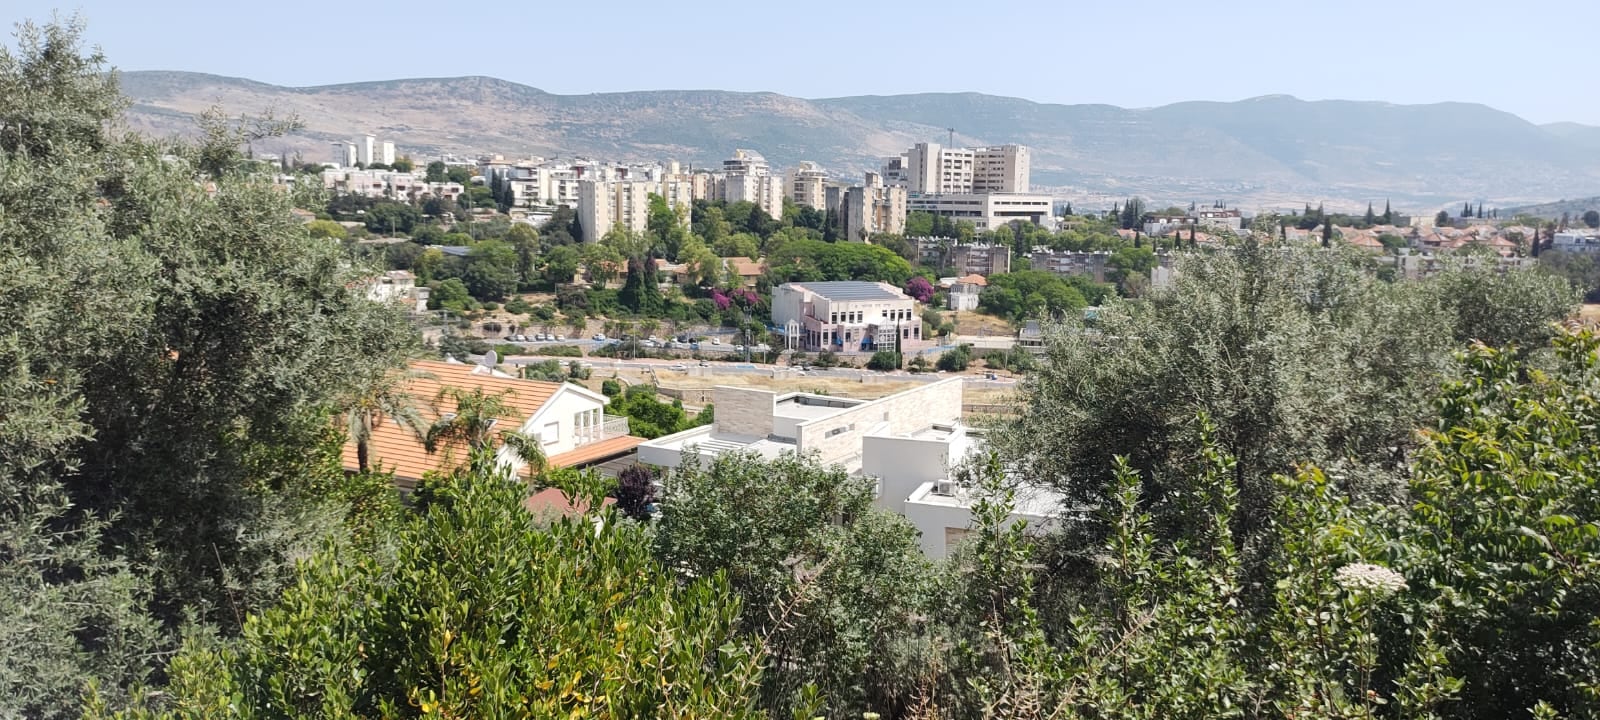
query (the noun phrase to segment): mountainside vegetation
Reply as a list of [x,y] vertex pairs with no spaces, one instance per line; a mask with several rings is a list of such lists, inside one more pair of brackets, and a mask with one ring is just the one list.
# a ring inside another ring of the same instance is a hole
[[808,100],[775,94],[701,90],[555,95],[512,82],[485,77],[410,79],[293,89],[198,73],[145,71],[125,74],[132,127],[162,135],[189,131],[188,117],[216,102],[245,111],[275,108],[307,118],[304,130],[258,149],[303,153],[306,160],[324,160],[328,143],[374,132],[417,158],[438,153],[600,157],[624,160],[678,160],[701,166],[716,165],[737,147],[755,148],[781,168],[812,159],[844,177],[878,169],[883,157],[902,152],[916,142],[944,142],[950,127],[961,144],[1024,143],[1032,148],[1033,183],[1098,191],[1274,203],[1312,196],[1354,204],[1381,198],[1432,206],[1473,198],[1538,199],[1600,190],[1600,146],[1584,141],[1588,135],[1544,128],[1485,106],[1457,103],[1411,106],[1372,102],[1318,101],[1272,96],[1230,103],[1194,101],[1139,111],[1104,105],[1057,105],[971,93],[852,97]]

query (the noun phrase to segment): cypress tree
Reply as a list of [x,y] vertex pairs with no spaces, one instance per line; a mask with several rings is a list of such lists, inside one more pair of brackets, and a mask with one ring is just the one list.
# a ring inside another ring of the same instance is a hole
[[1322,247],[1327,248],[1331,247],[1332,235],[1332,222],[1324,217],[1322,237]]
[[1364,223],[1368,226],[1375,224],[1376,218],[1372,204],[1369,200],[1369,204],[1364,217]]
[[1394,221],[1393,214],[1389,200],[1386,199],[1386,203],[1385,210],[1383,214],[1383,220],[1384,224],[1393,224]]

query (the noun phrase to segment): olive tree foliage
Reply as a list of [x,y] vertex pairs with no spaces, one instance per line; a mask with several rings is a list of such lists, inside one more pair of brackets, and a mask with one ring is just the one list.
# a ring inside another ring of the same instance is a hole
[[685,577],[701,577],[721,572],[744,604],[739,627],[756,638],[768,652],[761,701],[775,716],[815,702],[821,711],[808,714],[841,717],[871,709],[891,716],[910,695],[928,655],[916,629],[927,620],[919,612],[931,587],[932,570],[920,552],[915,531],[904,519],[872,507],[872,481],[852,477],[840,467],[821,467],[810,458],[787,454],[770,462],[749,454],[729,453],[702,464],[692,461],[674,471],[668,482],[655,548],[663,565],[679,569]]
[[1453,718],[1530,718],[1541,704],[1567,718],[1600,715],[1600,337],[1592,331],[1573,331],[1554,338],[1555,360],[1540,368],[1512,351],[1477,345],[1463,355],[1464,374],[1447,385],[1439,401],[1440,420],[1418,455],[1409,490],[1414,502],[1401,529],[1405,551],[1401,564],[1408,579],[1435,606],[1452,669],[1464,682],[1462,701],[1445,714]]
[[[248,619],[237,642],[220,644],[195,638],[171,664],[168,697],[120,718],[541,717],[755,718],[754,699],[761,671],[760,651],[737,635],[738,598],[716,572],[680,584],[652,558],[646,529],[607,509],[541,524],[521,506],[527,489],[496,471],[491,453],[478,451],[468,469],[435,486],[426,508],[397,528],[392,563],[332,547],[299,564],[296,581],[273,607]],[[89,717],[111,715],[92,701]]]
[[[1571,307],[1572,294],[1541,274],[1521,273],[1497,279],[1451,273],[1425,283],[1386,283],[1372,276],[1359,252],[1287,247],[1248,240],[1217,253],[1184,255],[1174,285],[1138,301],[1108,301],[1092,324],[1060,323],[1049,330],[1042,368],[1024,384],[1019,395],[1025,412],[996,438],[1008,458],[1024,464],[1030,476],[1065,493],[1075,504],[1098,505],[1110,500],[1113,458],[1124,455],[1146,485],[1145,498],[1162,535],[1180,532],[1183,475],[1173,472],[1196,442],[1195,416],[1203,412],[1213,419],[1216,444],[1231,456],[1241,507],[1235,531],[1246,552],[1254,553],[1255,518],[1264,517],[1278,490],[1270,478],[1309,461],[1330,468],[1347,493],[1380,498],[1400,489],[1398,475],[1415,440],[1414,430],[1431,418],[1430,399],[1460,338],[1479,337],[1536,345]],[[1106,529],[1089,522],[1085,541],[1092,548]]]
[[973,527],[948,577],[946,624],[939,629],[942,667],[917,700],[912,718],[1206,718],[1231,717],[1426,718],[1451,703],[1460,684],[1449,675],[1433,621],[1409,595],[1404,577],[1385,566],[1387,539],[1314,468],[1274,479],[1283,489],[1260,522],[1279,539],[1273,558],[1282,572],[1259,602],[1246,601],[1250,574],[1232,537],[1240,506],[1233,460],[1212,441],[1209,419],[1197,419],[1200,445],[1188,467],[1184,493],[1193,519],[1182,538],[1161,539],[1143,500],[1144,484],[1136,471],[1120,460],[1113,468],[1113,493],[1099,512],[1108,530],[1093,559],[1096,582],[1060,620],[1047,620],[1032,604],[1037,558],[1024,523],[1009,522],[1016,492],[996,460],[975,468]]
[[128,685],[154,666],[178,624],[192,620],[236,629],[247,613],[276,596],[296,557],[322,541],[344,511],[326,498],[339,481],[338,444],[327,442],[335,396],[374,366],[396,364],[412,340],[396,311],[366,301],[346,289],[353,276],[339,249],[311,240],[292,218],[284,197],[264,180],[241,172],[212,178],[200,170],[206,146],[160,147],[111,133],[123,103],[99,53],[81,53],[81,22],[20,26],[15,50],[0,53],[0,248],[0,311],[8,319],[0,338],[0,407],[6,408],[0,442],[0,511],[5,513],[6,603],[13,605],[16,633],[0,652],[0,683],[43,716],[67,714],[86,680],[110,687]]

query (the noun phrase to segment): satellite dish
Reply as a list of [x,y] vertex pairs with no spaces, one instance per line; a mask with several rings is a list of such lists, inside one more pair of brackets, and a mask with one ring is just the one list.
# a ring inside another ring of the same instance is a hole
[[497,353],[493,350],[489,350],[484,354],[480,360],[480,364],[485,367],[492,368],[498,364],[498,360]]

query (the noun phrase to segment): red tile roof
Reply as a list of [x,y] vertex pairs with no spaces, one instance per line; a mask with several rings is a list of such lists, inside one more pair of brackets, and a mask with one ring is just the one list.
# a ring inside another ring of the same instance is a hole
[[[562,386],[557,383],[500,377],[477,371],[481,366],[435,361],[412,362],[411,368],[433,376],[409,379],[407,389],[424,424],[431,424],[443,414],[455,412],[455,401],[447,395],[440,397],[441,389],[481,390],[486,394],[500,397],[511,409],[503,418],[506,429],[515,429],[540,409]],[[391,419],[376,428],[368,444],[370,462],[373,467],[393,472],[397,481],[412,484],[429,471],[449,469],[446,457],[457,463],[465,459],[466,447],[458,442],[429,454],[413,432]],[[343,467],[352,472],[358,467],[356,446],[348,441],[343,448]]]

